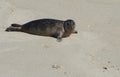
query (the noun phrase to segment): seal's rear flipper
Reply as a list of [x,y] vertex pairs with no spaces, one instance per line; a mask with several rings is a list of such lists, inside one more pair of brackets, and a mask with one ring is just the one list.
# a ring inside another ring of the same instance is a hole
[[13,23],[15,24],[11,24],[11,26],[16,27],[21,27],[22,25],[17,24]]
[[21,27],[8,27],[5,31],[9,32],[12,31],[21,31]]
[[8,31],[6,32],[14,31],[21,31],[21,27],[23,26],[17,24],[13,24],[4,31]]

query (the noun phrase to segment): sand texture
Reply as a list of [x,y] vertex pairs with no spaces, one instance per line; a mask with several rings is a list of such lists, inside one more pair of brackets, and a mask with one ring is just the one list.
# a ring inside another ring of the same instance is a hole
[[[120,77],[120,21],[120,0],[0,0],[0,77]],[[78,32],[78,34],[74,34],[69,37],[62,40],[62,42],[57,42],[55,38],[49,37],[38,36],[20,32],[5,32],[5,29],[11,25],[13,23],[23,24],[29,21],[36,19],[40,19],[42,18],[52,18],[64,20],[69,19],[73,19],[76,23],[76,29]]]

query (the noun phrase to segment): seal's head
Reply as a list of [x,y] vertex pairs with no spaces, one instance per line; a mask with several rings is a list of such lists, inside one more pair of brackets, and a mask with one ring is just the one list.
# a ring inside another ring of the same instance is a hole
[[64,24],[65,32],[71,32],[72,33],[73,32],[75,28],[75,24],[74,20],[69,19],[65,21]]

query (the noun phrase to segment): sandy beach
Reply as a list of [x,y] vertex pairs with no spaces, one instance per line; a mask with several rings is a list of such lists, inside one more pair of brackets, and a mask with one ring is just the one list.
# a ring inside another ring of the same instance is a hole
[[[0,77],[120,77],[120,60],[119,62],[120,54],[120,9],[119,11],[120,5],[120,1],[118,0],[28,0],[1,0],[0,3]],[[37,19],[41,19],[42,18],[50,18],[64,20],[69,19],[73,19],[76,23],[76,29],[78,32],[78,34],[73,34],[69,37],[62,40],[62,42],[57,42],[55,38],[49,37],[38,36],[20,32],[5,32],[5,29],[11,25],[13,23],[23,24],[29,21]]]

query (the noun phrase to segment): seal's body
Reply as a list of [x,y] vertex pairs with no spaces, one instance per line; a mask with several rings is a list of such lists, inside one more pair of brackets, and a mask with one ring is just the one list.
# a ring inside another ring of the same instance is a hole
[[65,20],[67,21],[52,19],[41,19],[37,20],[31,21],[25,24],[21,25],[17,24],[13,24],[5,30],[8,31],[19,31],[28,33],[37,35],[46,36],[51,36],[57,38],[59,40],[63,39],[61,38],[63,37],[67,37],[71,35],[72,33],[76,33],[78,32],[74,30],[75,28],[75,22],[72,20]]

